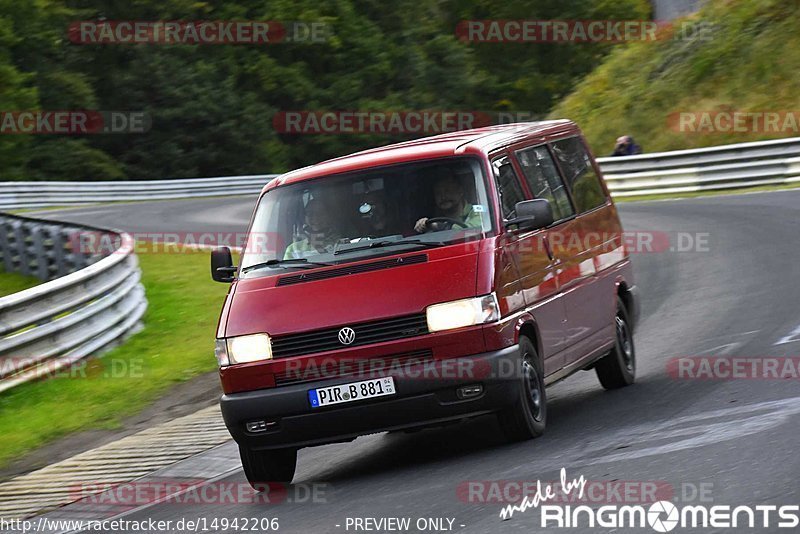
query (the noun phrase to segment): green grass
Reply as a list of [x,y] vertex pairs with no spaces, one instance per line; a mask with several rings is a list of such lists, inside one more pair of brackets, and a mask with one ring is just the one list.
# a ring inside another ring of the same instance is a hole
[[33,449],[71,433],[83,430],[118,428],[124,418],[140,411],[177,383],[185,381],[216,368],[213,350],[216,324],[228,285],[213,282],[209,276],[209,252],[191,252],[183,254],[139,254],[144,284],[149,304],[144,320],[145,328],[125,343],[76,371],[73,377],[57,377],[20,386],[0,395],[0,466],[7,466],[10,462]]
[[35,286],[41,283],[38,279],[16,273],[8,273],[0,270],[0,297],[12,294]]
[[[70,208],[70,206],[48,206],[50,207],[27,208],[22,208],[6,210],[7,213],[18,215],[25,215],[30,213],[52,211],[61,210]],[[82,205],[81,207],[86,207],[89,205]]]
[[707,40],[681,40],[667,29],[662,40],[626,44],[613,52],[554,109],[550,116],[571,118],[580,125],[598,157],[611,154],[615,138],[630,133],[649,152],[683,149],[784,137],[800,136],[800,132],[682,132],[670,123],[670,115],[679,112],[732,111],[755,112],[775,111],[800,113],[800,34],[797,30],[800,7],[795,0],[749,0],[745,2],[711,0],[688,21],[710,29]]

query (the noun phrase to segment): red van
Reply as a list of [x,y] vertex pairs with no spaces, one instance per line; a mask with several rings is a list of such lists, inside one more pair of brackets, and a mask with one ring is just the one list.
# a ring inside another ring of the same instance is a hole
[[603,387],[618,388],[633,383],[636,363],[632,334],[638,311],[637,292],[618,214],[599,169],[575,123],[559,120],[490,127],[452,133],[368,150],[284,174],[265,185],[254,212],[238,267],[233,266],[229,248],[218,248],[211,255],[212,278],[232,284],[219,320],[216,344],[222,387],[221,410],[230,433],[238,444],[246,477],[254,487],[266,481],[292,481],[299,448],[352,440],[364,434],[426,427],[494,413],[509,440],[525,440],[543,434],[547,416],[545,387],[580,370],[594,369]]

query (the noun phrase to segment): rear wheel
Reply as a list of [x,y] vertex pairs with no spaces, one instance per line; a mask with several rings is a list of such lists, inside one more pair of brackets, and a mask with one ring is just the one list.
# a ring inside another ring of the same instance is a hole
[[595,369],[601,385],[606,389],[617,389],[634,383],[636,367],[636,360],[633,336],[626,309],[622,301],[618,299],[617,310],[614,321],[615,327],[615,346],[607,355],[597,362]]
[[514,383],[517,390],[517,399],[513,405],[497,413],[497,417],[501,427],[507,438],[512,441],[519,441],[531,439],[541,436],[545,431],[547,411],[543,367],[543,363],[532,342],[527,337],[521,336],[519,341],[520,367],[521,375]]
[[256,451],[240,445],[239,450],[244,472],[249,483],[255,490],[260,491],[264,489],[269,482],[286,483],[290,483],[294,476],[297,458],[297,449],[276,449],[261,451]]

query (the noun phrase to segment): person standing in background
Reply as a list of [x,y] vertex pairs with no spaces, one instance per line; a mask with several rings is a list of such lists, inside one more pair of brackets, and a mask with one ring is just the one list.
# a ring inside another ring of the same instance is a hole
[[640,154],[642,153],[642,149],[640,145],[636,144],[631,136],[626,136],[628,135],[617,138],[614,150],[611,156],[626,156]]

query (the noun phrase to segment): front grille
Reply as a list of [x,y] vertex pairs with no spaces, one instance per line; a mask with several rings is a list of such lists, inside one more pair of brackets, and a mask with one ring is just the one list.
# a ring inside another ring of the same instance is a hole
[[386,375],[390,370],[404,369],[408,366],[428,363],[433,361],[433,355],[431,349],[427,349],[399,355],[393,355],[367,359],[342,359],[337,361],[336,365],[312,366],[302,370],[290,370],[275,374],[274,377],[276,386],[281,386],[311,382],[347,376],[357,376],[366,378],[375,378]]
[[[352,325],[346,325],[313,331],[272,338],[272,353],[274,358],[279,358],[300,355],[304,355],[356,346],[389,341],[422,335],[428,333],[426,314],[413,315]],[[346,326],[352,328],[355,332],[355,341],[348,345],[343,344],[338,340],[339,331]]]

